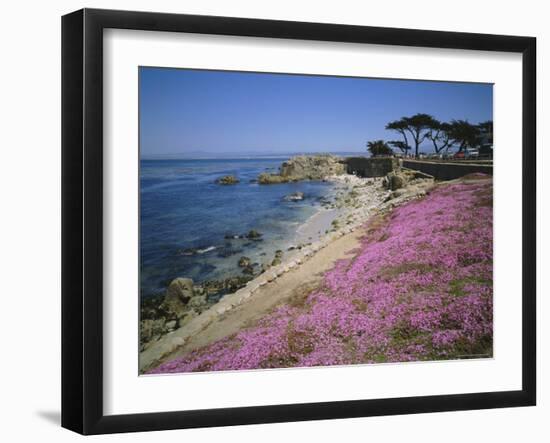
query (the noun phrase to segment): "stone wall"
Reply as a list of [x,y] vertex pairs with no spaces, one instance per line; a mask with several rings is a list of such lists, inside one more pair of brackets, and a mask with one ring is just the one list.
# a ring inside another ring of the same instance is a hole
[[471,173],[482,173],[493,176],[493,166],[486,164],[467,163],[449,162],[450,163],[403,159],[403,167],[423,172],[432,175],[437,180],[451,180],[459,178]]
[[366,158],[368,157],[349,157],[345,159],[347,166],[347,173],[356,175],[360,177],[382,177],[392,171],[399,169],[399,159],[388,157]]

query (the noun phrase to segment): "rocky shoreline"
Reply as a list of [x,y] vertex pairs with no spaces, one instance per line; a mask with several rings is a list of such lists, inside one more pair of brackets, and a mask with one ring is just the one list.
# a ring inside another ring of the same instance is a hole
[[[333,241],[360,228],[371,215],[386,211],[407,201],[426,195],[434,183],[433,177],[414,171],[399,168],[382,178],[360,178],[354,175],[342,174],[323,176],[322,179],[335,183],[335,191],[332,197],[323,202],[321,211],[332,212],[330,227],[321,232],[308,221],[300,228],[304,232],[303,241],[285,251],[278,250],[270,261],[261,264],[251,263],[247,256],[240,257],[238,265],[244,275],[220,281],[206,282],[201,285],[194,285],[192,280],[180,277],[172,280],[164,296],[142,302],[140,324],[140,352],[149,351],[150,356],[139,362],[141,370],[148,370],[152,364],[182,344],[181,336],[189,336],[229,310],[243,303],[261,288],[289,271],[295,269]],[[223,295],[219,301],[210,296],[217,294]],[[254,236],[261,237],[261,233],[253,232]],[[170,336],[178,332],[173,341]],[[324,216],[322,212],[315,215]]]

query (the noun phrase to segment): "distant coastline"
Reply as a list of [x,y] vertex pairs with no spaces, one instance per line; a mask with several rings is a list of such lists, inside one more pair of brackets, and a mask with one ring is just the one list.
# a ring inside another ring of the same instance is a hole
[[307,151],[296,151],[279,153],[277,152],[268,152],[264,154],[256,152],[238,152],[214,153],[210,154],[200,151],[191,151],[184,153],[172,153],[152,155],[141,153],[140,160],[219,160],[268,159],[287,160],[293,157],[301,155],[313,156],[327,154],[344,157],[349,156],[357,156],[370,157],[370,154],[366,151]]

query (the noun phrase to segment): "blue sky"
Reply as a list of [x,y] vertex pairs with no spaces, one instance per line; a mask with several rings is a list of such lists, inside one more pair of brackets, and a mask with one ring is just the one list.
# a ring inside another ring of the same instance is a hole
[[[492,119],[493,98],[492,85],[481,84],[294,75],[175,69],[140,67],[140,146],[142,158],[161,156],[229,156],[233,154],[283,154],[301,152],[362,152],[368,139],[399,140],[399,135],[383,129],[387,122],[418,113],[427,113],[442,121],[464,119],[474,123]],[[424,151],[431,152],[430,146],[426,143]]]

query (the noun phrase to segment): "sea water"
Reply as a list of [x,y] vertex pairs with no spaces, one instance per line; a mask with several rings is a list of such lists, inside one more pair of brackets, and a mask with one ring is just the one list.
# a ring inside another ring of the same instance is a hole
[[[296,241],[296,232],[301,225],[321,208],[320,200],[330,194],[332,184],[320,181],[306,181],[282,184],[263,185],[253,182],[261,172],[276,172],[284,158],[249,158],[243,159],[140,160],[140,292],[142,297],[158,294],[165,290],[170,281],[177,277],[188,277],[199,283],[208,280],[242,275],[242,269],[238,267],[239,257],[246,256],[258,264],[271,262],[277,249],[285,251]],[[234,185],[219,185],[215,179],[228,174],[234,175],[241,181]],[[262,234],[261,241],[256,241],[244,238],[228,239],[227,236],[242,236],[253,229]],[[305,198],[300,201],[286,201],[285,196],[296,192],[304,192]]]

